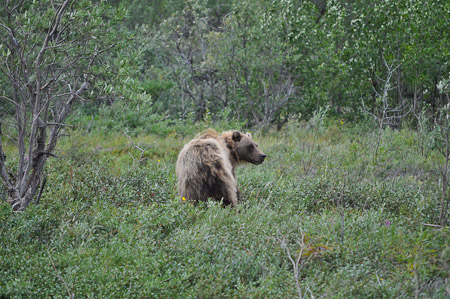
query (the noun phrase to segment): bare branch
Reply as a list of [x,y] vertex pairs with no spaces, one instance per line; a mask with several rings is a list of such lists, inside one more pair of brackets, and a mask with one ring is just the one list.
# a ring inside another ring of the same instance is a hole
[[0,96],[0,98],[2,98],[8,101],[14,105],[16,106],[16,108],[20,109],[20,108],[19,104],[15,101],[5,96]]
[[427,226],[435,228],[442,228],[442,226],[441,225],[431,224],[426,223],[422,223],[423,226]]
[[294,257],[292,256],[288,246],[287,246],[285,237],[283,236],[277,236],[277,239],[281,246],[285,251],[292,265],[294,272],[294,280],[299,298],[302,299],[303,297],[299,279],[299,274],[304,265],[304,261],[302,259],[303,252],[306,247],[306,245],[304,241],[305,237],[305,233],[301,230],[301,238],[299,242],[300,248],[297,258],[294,261]]
[[[25,170],[20,182],[20,195],[24,196],[26,191],[30,186],[33,176],[28,176],[33,166],[33,151],[35,147],[34,141],[36,140],[38,125],[37,125],[41,101],[40,97],[42,76],[41,71],[41,66],[42,60],[47,49],[47,46],[51,37],[57,29],[58,26],[61,20],[62,16],[70,2],[70,0],[65,0],[60,6],[52,22],[52,26],[51,28],[45,37],[43,44],[40,51],[37,56],[35,61],[36,83],[36,88],[35,95],[30,98],[30,102],[33,106],[33,114],[34,114],[30,131],[30,141],[28,151],[29,160],[26,164]],[[33,100],[35,101],[33,104]]]
[[20,47],[19,46],[19,44],[14,35],[12,29],[11,29],[3,24],[1,23],[0,22],[0,26],[7,30],[9,35],[10,35],[14,45],[15,45],[16,48]]
[[386,79],[382,79],[375,75],[379,81],[384,83],[380,91],[377,90],[373,87],[375,94],[377,95],[381,102],[380,108],[376,109],[376,112],[372,113],[366,107],[363,99],[361,99],[363,112],[371,116],[378,124],[378,130],[377,139],[373,156],[373,160],[375,163],[377,156],[379,147],[381,140],[381,134],[383,129],[385,125],[390,125],[394,124],[394,121],[402,118],[409,114],[412,108],[400,115],[398,114],[404,110],[404,105],[403,103],[395,107],[390,107],[389,102],[389,91],[395,89],[396,87],[391,87],[391,79],[395,71],[399,68],[401,64],[397,64],[394,68],[396,62],[394,59],[390,65],[382,55],[382,60],[387,72]]
[[37,206],[40,202],[40,199],[42,195],[44,189],[47,181],[47,177],[45,174],[43,181],[41,185],[40,190],[37,197],[35,201],[35,203]]
[[343,205],[345,186],[345,177],[344,175],[344,179],[340,193],[340,195],[338,201],[338,208],[337,210],[341,217],[341,236],[340,234],[341,244],[344,240],[345,220],[345,214],[343,210]]
[[55,272],[58,278],[59,279],[63,282],[64,286],[65,287],[68,294],[71,299],[75,298],[75,293],[70,290],[68,286],[66,281],[63,279],[59,273],[59,271],[57,270],[52,258],[51,253],[47,245],[47,251],[50,261]]
[[[9,0],[6,4],[6,17],[9,21],[0,20],[0,32],[5,33],[2,42],[10,52],[0,66],[0,72],[5,75],[11,88],[0,99],[11,102],[15,109],[15,128],[17,132],[18,164],[14,166],[15,172],[13,180],[8,177],[11,171],[7,170],[3,157],[0,165],[1,178],[9,189],[10,203],[14,210],[22,210],[30,203],[32,198],[39,192],[37,202],[42,193],[45,182],[42,178],[45,162],[50,157],[55,157],[53,152],[64,128],[73,127],[64,123],[74,102],[80,100],[95,76],[89,73],[93,65],[101,61],[97,58],[116,45],[108,41],[106,46],[100,41],[93,47],[87,46],[92,36],[76,24],[92,23],[87,19],[82,19],[75,16],[69,20],[62,18],[76,2],[72,0],[63,0],[58,2],[34,3],[35,9],[23,10],[18,8],[25,1],[17,1],[12,10],[8,10]],[[46,31],[36,30],[34,24],[40,21],[42,16],[48,17],[48,13],[51,14]],[[24,10],[31,14],[31,23],[21,23],[21,15]],[[79,8],[74,5],[74,10],[88,10],[93,6]],[[94,6],[101,5],[95,1]]]
[[78,126],[74,125],[70,125],[61,123],[51,122],[49,122],[45,125],[52,126],[57,126],[66,127],[75,128]]
[[[139,158],[138,163],[141,163],[143,160],[144,155],[146,150],[147,150],[153,146],[154,145],[150,145],[144,148],[142,148],[133,141],[131,137],[127,134],[127,129],[125,132],[124,130],[124,135],[128,138],[132,145],[136,148],[141,152],[141,154]],[[135,163],[135,158],[129,152],[130,157],[133,159],[133,163]]]
[[6,161],[6,156],[3,150],[2,137],[2,123],[0,120],[0,176],[1,176],[3,181],[6,185],[7,189],[9,190],[13,187],[9,180],[8,175],[6,170],[5,159]]

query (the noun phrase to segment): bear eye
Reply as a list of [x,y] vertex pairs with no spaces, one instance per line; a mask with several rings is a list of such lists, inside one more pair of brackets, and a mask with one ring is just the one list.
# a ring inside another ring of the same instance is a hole
[[248,150],[251,151],[254,149],[254,145],[252,144],[251,143],[248,147]]

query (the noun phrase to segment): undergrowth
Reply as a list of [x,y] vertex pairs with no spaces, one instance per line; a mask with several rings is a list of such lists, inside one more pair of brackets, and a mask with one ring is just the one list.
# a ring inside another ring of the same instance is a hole
[[[85,127],[78,128],[61,142],[55,158],[50,160],[46,169],[48,183],[39,205],[31,205],[25,212],[14,214],[6,201],[0,202],[0,297],[85,297],[182,298],[189,297],[212,298],[292,298],[297,296],[292,266],[279,240],[284,237],[292,253],[299,254],[301,231],[306,235],[299,283],[306,297],[327,298],[409,298],[414,296],[426,298],[445,298],[448,294],[450,251],[448,227],[437,228],[427,225],[437,223],[439,215],[440,181],[436,166],[438,155],[431,149],[423,150],[423,137],[410,130],[384,130],[376,161],[372,155],[375,136],[357,126],[352,127],[331,120],[316,127],[310,123],[293,121],[280,131],[251,132],[269,158],[260,166],[245,165],[236,170],[242,201],[238,208],[224,208],[220,203],[210,202],[195,206],[183,203],[176,193],[175,161],[179,150],[200,128],[194,127],[176,128],[168,126],[166,137],[145,129],[129,134],[113,128],[107,133],[101,128],[88,134]],[[6,190],[0,189],[1,198],[6,198]],[[217,130],[227,129],[223,123]]]

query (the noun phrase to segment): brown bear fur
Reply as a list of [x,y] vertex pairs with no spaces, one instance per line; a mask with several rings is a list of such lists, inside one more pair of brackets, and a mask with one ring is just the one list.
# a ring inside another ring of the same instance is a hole
[[244,134],[237,131],[226,131],[219,135],[216,131],[209,129],[203,133],[203,134],[187,143],[179,154],[176,165],[176,172],[178,179],[178,189],[180,196],[195,203],[199,201],[206,201],[209,196],[218,201],[223,199],[223,203],[226,205],[232,204],[236,206],[238,202],[238,197],[237,182],[234,173],[235,166],[244,162],[248,162],[254,164],[261,164],[264,160],[266,156],[258,147],[251,137],[250,133]]

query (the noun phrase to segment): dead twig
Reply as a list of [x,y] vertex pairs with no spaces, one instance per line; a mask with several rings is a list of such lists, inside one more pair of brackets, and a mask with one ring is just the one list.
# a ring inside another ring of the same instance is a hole
[[52,267],[54,270],[59,280],[61,280],[70,298],[75,298],[75,294],[69,289],[68,285],[64,279],[63,279],[59,273],[59,271],[57,270],[52,258],[49,248],[47,246],[47,250],[48,254]]
[[386,60],[383,55],[382,59],[387,72],[385,80],[376,76],[378,80],[384,84],[382,90],[376,90],[374,87],[374,91],[380,101],[380,107],[377,108],[376,111],[371,112],[366,108],[363,98],[362,101],[362,108],[363,112],[371,116],[378,124],[378,129],[377,138],[374,151],[373,158],[373,162],[376,162],[379,148],[381,143],[381,135],[385,126],[386,125],[391,126],[404,117],[410,113],[412,107],[406,112],[404,102],[393,108],[389,102],[389,92],[397,87],[391,87],[391,80],[393,76],[395,71],[399,68],[401,64],[393,65],[397,62],[394,60],[390,65]]
[[338,206],[337,210],[341,217],[341,232],[340,236],[341,240],[341,243],[343,243],[344,239],[345,221],[345,214],[343,210],[344,188],[345,190],[345,180],[344,180],[340,193],[340,194],[337,204],[338,202]]
[[[277,239],[281,246],[286,252],[291,263],[294,271],[294,280],[299,298],[302,299],[303,297],[299,279],[299,274],[302,269],[304,265],[305,260],[302,260],[303,251],[307,247],[304,241],[305,237],[305,233],[301,230],[301,238],[299,242],[300,248],[298,255],[295,260],[291,253],[286,243],[286,238],[283,236],[277,236]],[[311,297],[313,297],[312,292],[308,289],[311,295]]]
[[144,155],[146,150],[147,150],[153,146],[152,144],[144,148],[143,148],[135,143],[131,137],[126,133],[129,131],[125,130],[124,133],[124,134],[129,140],[132,145],[141,152],[139,159],[136,163],[136,160],[130,152],[129,154],[133,161],[133,164],[140,164],[144,159]]
[[423,226],[427,226],[435,228],[441,228],[444,226],[434,224],[422,223]]

